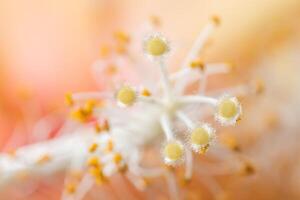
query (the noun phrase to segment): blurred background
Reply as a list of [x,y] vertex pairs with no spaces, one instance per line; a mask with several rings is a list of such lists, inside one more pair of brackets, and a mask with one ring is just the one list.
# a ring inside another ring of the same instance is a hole
[[[199,32],[211,15],[219,15],[222,21],[222,25],[214,36],[213,43],[205,54],[206,61],[227,61],[235,63],[238,75],[233,78],[238,84],[259,77],[265,82],[265,91],[262,95],[249,97],[246,101],[245,116],[238,128],[236,135],[246,152],[260,167],[261,171],[256,178],[249,181],[226,178],[227,199],[300,199],[300,160],[297,153],[300,149],[299,123],[300,111],[300,83],[299,79],[300,69],[300,0],[294,0],[150,0],[25,0],[0,0],[0,147],[4,150],[28,143],[27,137],[31,134],[33,125],[41,118],[50,113],[55,113],[50,123],[58,127],[64,116],[61,111],[64,106],[64,93],[95,89],[96,85],[91,73],[91,65],[101,56],[100,47],[111,42],[113,33],[120,30],[134,35],[142,25],[157,16],[162,24],[162,30],[175,44],[175,56],[172,61],[172,66],[177,67]],[[18,133],[14,135],[14,143],[9,148],[7,143],[16,129]],[[224,84],[225,79],[214,80],[212,84],[216,86]]]

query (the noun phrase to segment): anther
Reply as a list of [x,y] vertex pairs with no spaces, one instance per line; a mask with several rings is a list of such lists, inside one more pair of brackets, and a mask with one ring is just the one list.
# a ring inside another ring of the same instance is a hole
[[122,160],[123,159],[121,154],[119,153],[115,153],[113,157],[113,160],[115,164],[119,164]]
[[76,185],[72,183],[70,183],[66,185],[66,190],[68,194],[74,194],[76,191]]
[[99,157],[94,156],[90,158],[89,158],[87,162],[87,165],[90,167],[101,168],[101,164],[98,158]]
[[145,88],[145,89],[142,90],[141,95],[146,96],[147,96],[147,97],[152,95],[150,91],[149,90]]
[[97,150],[98,146],[98,144],[94,143],[89,147],[89,152],[92,153],[93,153]]
[[220,17],[215,15],[211,17],[212,22],[217,26],[219,26],[221,22],[220,18],[218,18]]
[[204,63],[200,60],[195,60],[190,63],[190,67],[193,69],[198,69],[202,71],[204,71],[205,67]]

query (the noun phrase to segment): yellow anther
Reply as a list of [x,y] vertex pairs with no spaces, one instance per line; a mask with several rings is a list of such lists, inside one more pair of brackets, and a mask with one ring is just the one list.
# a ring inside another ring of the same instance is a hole
[[190,67],[194,69],[198,69],[202,71],[205,69],[205,64],[200,60],[194,60],[196,61],[192,61],[190,64]]
[[85,122],[92,116],[95,105],[96,107],[96,102],[93,100],[88,100],[83,107],[81,107],[75,110],[71,113],[71,116],[72,118],[77,120],[81,122]]
[[67,93],[65,96],[65,102],[67,106],[73,106],[74,105],[74,101],[72,97],[72,94],[71,93]]
[[150,91],[147,89],[143,89],[141,93],[141,95],[146,96],[151,96],[152,95]]
[[98,158],[99,157],[94,156],[90,158],[89,158],[87,162],[87,165],[90,167],[101,168],[101,164]]
[[102,184],[107,180],[102,170],[103,169],[97,168],[91,168],[89,171],[90,174],[94,177],[97,184]]
[[150,37],[145,43],[145,49],[146,53],[152,56],[161,56],[167,52],[168,50],[168,45],[166,41],[158,36],[156,37]]
[[110,139],[107,143],[107,144],[106,148],[107,152],[111,152],[113,150],[114,146],[112,139],[111,141]]
[[228,119],[234,118],[238,113],[238,108],[237,103],[230,99],[225,99],[221,101],[218,108],[218,112],[221,117]]
[[217,15],[213,16],[212,15],[211,19],[213,23],[217,26],[219,26],[221,22],[220,18],[218,17],[220,16],[215,16]]
[[47,154],[43,155],[36,161],[37,164],[41,165],[46,163],[50,161],[51,160],[51,156]]
[[116,31],[114,35],[116,39],[119,43],[128,43],[130,42],[130,38],[129,35],[122,31]]
[[70,183],[66,185],[66,189],[65,187],[67,193],[70,194],[74,194],[76,191],[76,185],[72,183]]
[[82,108],[78,108],[78,109],[73,111],[72,113],[71,111],[71,116],[72,118],[81,122],[86,122],[90,116],[90,114],[85,112],[86,111]]
[[113,158],[113,160],[115,164],[119,164],[122,160],[123,159],[121,154],[120,153],[116,153]]
[[137,97],[136,92],[134,89],[128,86],[123,86],[118,92],[116,97],[118,101],[121,105],[129,106],[133,104],[136,100]]
[[191,134],[191,143],[197,145],[205,145],[209,143],[210,141],[210,135],[208,131],[209,130],[207,130],[203,127],[199,127],[195,129],[194,129]]
[[204,145],[206,146],[200,147],[199,153],[201,154],[205,154],[208,150],[210,146],[209,144]]
[[171,161],[176,161],[180,160],[183,156],[184,151],[182,145],[177,142],[171,142],[173,143],[168,143],[164,148],[164,154],[165,158]]
[[92,153],[96,151],[98,147],[98,144],[94,143],[89,147],[89,152]]

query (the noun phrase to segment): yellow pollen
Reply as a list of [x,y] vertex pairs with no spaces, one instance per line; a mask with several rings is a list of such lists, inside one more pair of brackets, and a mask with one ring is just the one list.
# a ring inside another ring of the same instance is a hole
[[204,63],[200,60],[194,60],[196,61],[192,61],[190,64],[190,67],[193,69],[198,69],[202,71],[206,68],[205,67]]
[[160,56],[166,53],[168,49],[166,42],[162,39],[158,37],[153,37],[155,38],[150,38],[146,43],[146,47],[145,45],[146,51],[147,53],[153,56]]
[[98,147],[98,144],[94,143],[89,147],[89,152],[92,153],[96,151]]
[[94,177],[97,184],[102,184],[107,180],[104,174],[103,173],[102,169],[98,168],[91,168],[89,171],[90,174]]
[[71,116],[72,118],[81,122],[86,122],[90,116],[88,112],[87,114],[83,108],[78,108],[78,109],[73,111],[71,114]]
[[119,102],[124,105],[129,106],[133,104],[135,102],[136,98],[136,93],[132,88],[127,86],[123,86],[118,92],[116,97]]
[[115,164],[119,164],[122,160],[122,155],[120,153],[116,153],[113,158],[113,160]]
[[164,156],[168,159],[173,160],[171,161],[176,161],[181,159],[183,155],[183,148],[179,143],[173,142],[174,143],[170,143],[165,146],[164,151]]
[[87,114],[91,114],[93,112],[93,108],[94,109],[96,105],[96,101],[94,100],[89,100],[85,103],[84,108],[84,109]]
[[101,168],[101,164],[99,160],[96,156],[94,156],[90,158],[87,163],[88,166],[97,168]]
[[144,90],[140,93],[144,96],[151,96],[151,92],[147,89],[142,89]]
[[193,144],[200,145],[204,145],[208,144],[210,140],[210,136],[207,130],[202,127],[200,127],[196,128],[196,129],[192,131],[191,136],[191,143]]
[[218,108],[218,112],[220,115],[221,116],[227,119],[233,118],[234,117],[238,114],[238,110],[237,106],[235,102],[229,99],[226,99],[224,100],[220,103]]
[[220,18],[217,16],[212,16],[211,19],[216,26],[219,26],[221,22]]
[[74,194],[76,191],[76,185],[71,183],[70,183],[66,185],[66,190],[68,194]]

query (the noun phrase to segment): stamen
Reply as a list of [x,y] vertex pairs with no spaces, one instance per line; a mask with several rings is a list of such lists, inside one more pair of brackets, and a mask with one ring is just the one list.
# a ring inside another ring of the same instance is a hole
[[165,95],[167,98],[171,98],[171,88],[169,76],[166,68],[165,63],[162,59],[159,63],[160,67],[160,69],[162,77],[162,82],[165,93]]
[[217,17],[213,17],[211,22],[205,26],[203,30],[200,33],[194,44],[194,45],[187,56],[182,65],[182,68],[184,68],[188,66],[194,59],[196,59],[200,51],[201,51],[208,39],[212,34],[212,33],[215,29],[216,25],[218,25],[220,21]]
[[184,177],[184,181],[186,184],[189,183],[192,177],[193,171],[193,156],[191,151],[190,150],[186,150],[186,158],[185,162],[186,164]]
[[224,73],[228,73],[232,71],[234,67],[234,65],[230,63],[208,63],[206,69],[207,69],[207,73],[208,75],[215,74]]
[[167,114],[163,114],[163,115],[160,120],[161,125],[167,140],[171,140],[173,137],[173,133],[171,128],[169,116]]
[[200,95],[196,96],[193,95],[189,96],[184,96],[180,98],[179,97],[179,102],[183,104],[200,103],[204,103],[209,104],[215,106],[217,105],[218,101],[215,99],[210,97],[204,96],[198,96]]

